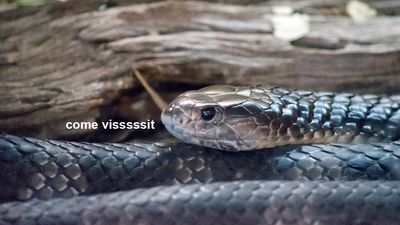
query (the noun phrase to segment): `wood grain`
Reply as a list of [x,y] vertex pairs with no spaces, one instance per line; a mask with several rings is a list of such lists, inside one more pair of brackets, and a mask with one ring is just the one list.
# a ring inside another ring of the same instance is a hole
[[[20,135],[52,138],[75,139],[96,139],[97,132],[84,130],[73,131],[65,129],[66,121],[92,121],[116,118],[127,120],[143,120],[150,117],[158,119],[158,110],[148,114],[138,113],[127,116],[119,113],[121,108],[127,109],[146,98],[140,85],[131,74],[131,68],[138,69],[152,85],[160,91],[177,93],[190,88],[213,84],[252,84],[259,83],[314,90],[383,93],[400,93],[400,29],[394,29],[400,22],[400,16],[380,16],[362,23],[357,23],[342,15],[337,16],[321,15],[321,6],[313,1],[294,2],[293,7],[300,12],[311,12],[311,31],[301,39],[291,42],[278,39],[273,35],[272,10],[270,4],[242,6],[201,2],[184,2],[168,1],[155,3],[123,6],[101,11],[86,6],[82,9],[69,5],[70,9],[61,3],[55,5],[30,8],[7,9],[0,12],[0,131]],[[386,8],[384,3],[377,3],[383,13]],[[103,140],[114,140],[109,138],[103,136]],[[343,4],[341,0],[334,4]]]

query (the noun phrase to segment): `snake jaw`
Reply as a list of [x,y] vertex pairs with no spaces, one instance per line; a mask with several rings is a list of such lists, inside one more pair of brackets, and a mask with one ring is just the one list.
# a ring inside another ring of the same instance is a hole
[[[174,136],[180,140],[188,143],[229,151],[243,151],[256,148],[259,144],[260,140],[256,140],[248,136],[254,133],[256,125],[256,120],[252,119],[254,113],[254,109],[239,106],[249,100],[250,91],[244,91],[237,87],[225,85],[221,86],[217,85],[194,91],[186,92],[177,97],[162,113],[161,120],[168,131]],[[202,109],[212,108],[216,115],[211,119],[207,120],[202,117]],[[255,135],[257,138],[261,135]]]
[[[209,96],[205,95],[201,95],[197,92],[191,91],[178,96],[169,106],[164,109],[161,115],[161,121],[169,132],[178,139],[184,142],[227,151],[241,151],[255,148],[256,141],[252,140],[247,140],[244,138],[252,132],[248,129],[243,129],[242,123],[246,123],[248,125],[249,119],[247,118],[238,119],[237,117],[227,120],[225,119],[230,112],[225,110],[227,106],[226,105],[222,106],[215,102],[211,101]],[[202,110],[206,107],[214,107],[216,114],[211,120],[206,120],[202,119]],[[231,99],[227,100],[232,103]],[[238,130],[233,129],[238,127]],[[247,127],[252,127],[252,126],[244,126]]]
[[185,102],[186,98],[179,98],[179,97],[175,100],[162,111],[161,116],[161,121],[165,127],[172,135],[181,140],[188,143],[191,143],[189,136],[191,135],[186,128],[191,120],[191,114],[187,114],[187,110],[182,110],[181,106],[186,106],[186,108],[190,108],[190,102]]
[[[248,96],[237,97],[235,94],[237,90],[234,86],[213,86],[197,91],[191,91],[184,93],[179,96],[164,109],[161,115],[161,121],[169,132],[174,136],[180,140],[189,143],[227,151],[242,151],[256,148],[259,141],[246,138],[251,133],[253,125],[248,125],[255,122],[246,114],[250,111],[244,111],[245,115],[238,116],[236,110],[230,110],[232,106],[240,104],[247,100]],[[206,120],[202,118],[202,110],[211,107],[215,110],[216,114],[212,119]],[[225,92],[230,91],[227,95]]]

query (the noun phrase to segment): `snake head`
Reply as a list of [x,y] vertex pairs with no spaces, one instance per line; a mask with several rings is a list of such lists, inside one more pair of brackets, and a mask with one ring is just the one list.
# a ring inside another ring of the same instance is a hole
[[[250,95],[257,94],[257,88],[250,89],[247,87],[242,87],[223,85],[215,85],[195,91],[189,91],[182,94],[175,99],[162,113],[161,118],[162,122],[169,132],[177,138],[185,142],[218,149],[230,151],[240,151],[267,147],[265,140],[270,132],[271,117],[262,112],[266,110],[271,109],[271,105]],[[268,139],[271,146],[275,145],[272,139]]]

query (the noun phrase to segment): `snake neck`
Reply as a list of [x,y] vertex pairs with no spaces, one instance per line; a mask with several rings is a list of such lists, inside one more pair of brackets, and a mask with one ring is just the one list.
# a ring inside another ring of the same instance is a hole
[[[288,144],[325,143],[369,143],[398,140],[400,136],[400,96],[358,95],[346,93],[338,94],[323,92],[292,91],[280,88],[278,89],[271,88],[267,90],[267,96],[262,102],[267,103],[271,106],[254,118],[267,116],[269,126],[267,132],[254,135],[262,141],[257,143],[256,148],[262,148]],[[257,94],[251,93],[248,101],[255,102],[261,100]]]

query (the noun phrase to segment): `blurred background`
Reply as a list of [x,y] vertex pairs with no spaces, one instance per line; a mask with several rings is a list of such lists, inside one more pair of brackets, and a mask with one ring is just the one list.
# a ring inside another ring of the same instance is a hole
[[[163,128],[159,118],[161,112],[132,73],[133,69],[140,71],[153,88],[168,102],[184,91],[215,84],[251,85],[264,84],[311,90],[342,92],[392,94],[400,93],[400,0],[362,1],[324,0],[278,1],[244,0],[186,1],[72,0],[0,0],[0,133],[46,138],[83,141],[173,140]],[[67,122],[98,121],[139,121],[156,120],[156,130],[69,130],[64,127]]]

